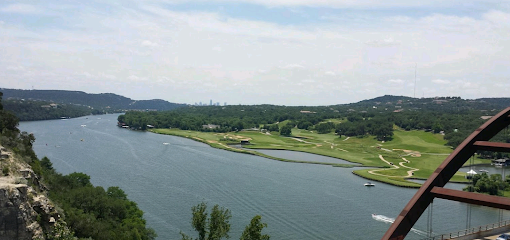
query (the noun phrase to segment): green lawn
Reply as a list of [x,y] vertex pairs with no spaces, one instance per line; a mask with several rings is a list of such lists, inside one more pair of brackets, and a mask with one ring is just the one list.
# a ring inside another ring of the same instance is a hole
[[[368,179],[406,187],[419,187],[419,184],[407,181],[408,171],[412,169],[418,169],[411,178],[426,179],[453,150],[446,146],[442,135],[421,131],[411,131],[395,130],[393,140],[386,142],[381,142],[372,137],[359,138],[355,137],[340,137],[332,133],[320,134],[310,131],[293,128],[291,137],[280,136],[276,131],[269,134],[253,131],[246,131],[223,133],[211,133],[181,130],[177,129],[153,129],[152,132],[185,137],[206,143],[217,148],[243,153],[256,155],[281,161],[298,162],[329,165],[341,167],[348,167],[341,164],[321,163],[281,159],[269,156],[247,149],[239,149],[229,146],[229,144],[238,143],[242,140],[247,140],[252,144],[243,147],[255,149],[275,149],[299,151],[329,156],[361,164],[368,167],[378,167],[357,170],[353,173]],[[464,173],[457,173],[451,181],[465,181]],[[399,169],[391,168],[389,164],[380,159],[379,154],[385,160],[399,167]],[[475,163],[487,163],[488,160],[475,159]],[[402,161],[405,167],[399,165]],[[409,161],[407,163],[403,158]]]

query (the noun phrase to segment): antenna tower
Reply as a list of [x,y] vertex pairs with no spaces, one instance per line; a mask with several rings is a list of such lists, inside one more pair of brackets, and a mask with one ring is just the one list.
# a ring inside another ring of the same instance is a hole
[[414,96],[412,97],[416,98],[416,83],[417,69],[417,63],[415,63],[415,75],[414,90]]

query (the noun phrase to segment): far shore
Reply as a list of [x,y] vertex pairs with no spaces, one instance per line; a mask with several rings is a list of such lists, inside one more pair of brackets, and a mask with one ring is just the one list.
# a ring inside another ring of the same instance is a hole
[[[283,137],[276,133],[272,134],[263,134],[253,131],[232,132],[226,133],[203,132],[174,129],[149,129],[150,132],[181,137],[204,143],[212,147],[234,152],[253,155],[284,162],[326,165],[336,167],[353,168],[351,167],[362,168],[353,171],[352,173],[368,180],[380,182],[402,187],[419,188],[421,184],[406,180],[411,179],[426,180],[430,175],[452,150],[443,144],[443,140],[429,133],[414,131],[397,133],[394,141],[381,143],[369,138],[341,138],[333,134],[318,134],[303,130],[293,129],[293,137]],[[250,149],[286,150],[314,154],[347,161],[360,165],[309,161],[290,160],[267,155]],[[418,144],[415,148],[422,151],[414,150],[410,144],[405,145],[408,150],[400,149],[404,142],[408,143],[407,138],[416,138],[417,136],[424,139],[413,139]],[[465,174],[458,172],[452,180],[452,182],[466,183]],[[249,144],[243,145],[243,149],[230,146],[242,143],[240,139]],[[478,161],[474,164],[484,164],[484,161]],[[395,168],[393,164],[398,164],[401,168]],[[381,156],[382,161],[376,156]],[[429,149],[421,147],[427,146]]]

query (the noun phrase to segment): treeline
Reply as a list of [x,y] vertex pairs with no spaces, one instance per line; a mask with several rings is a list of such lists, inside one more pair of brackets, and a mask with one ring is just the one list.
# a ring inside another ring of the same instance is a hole
[[72,105],[66,104],[55,104],[50,107],[51,102],[38,101],[26,100],[4,100],[3,103],[5,109],[12,112],[16,115],[20,121],[47,120],[51,119],[68,118],[72,118],[84,116],[94,114],[102,114],[106,113],[102,110],[93,109],[83,106]]
[[488,175],[486,172],[481,174],[476,174],[472,176],[472,183],[463,189],[464,191],[473,192],[483,193],[491,195],[504,196],[503,191],[510,191],[510,175],[507,175],[505,179],[503,179],[501,174],[494,174]]
[[339,135],[363,137],[367,135],[371,135],[376,137],[378,141],[383,141],[391,140],[393,135],[393,129],[394,121],[392,121],[391,116],[376,115],[372,115],[372,117],[365,117],[358,115],[352,115],[347,117],[348,121],[343,123],[337,124],[335,128],[335,132]]
[[[22,132],[17,128],[19,121],[16,116],[3,108],[2,95],[0,91],[0,144],[15,153],[17,157],[29,164],[38,178],[34,178],[28,183],[38,190],[41,185],[48,189],[48,197],[62,208],[64,212],[59,212],[72,231],[64,231],[60,221],[53,227],[43,228],[48,239],[85,239],[134,239],[138,240],[153,239],[157,236],[152,229],[146,227],[146,223],[143,217],[143,213],[134,202],[128,200],[126,195],[119,187],[111,187],[105,190],[101,187],[94,187],[90,182],[90,177],[82,173],[74,173],[67,175],[61,175],[54,170],[49,158],[38,159],[32,147],[35,140],[34,135]],[[2,171],[4,175],[10,171],[4,165]],[[42,178],[43,183],[38,181]]]
[[[326,107],[292,107],[268,105],[262,105],[246,106],[243,105],[239,106],[227,106],[223,107],[217,106],[199,107],[191,106],[170,111],[160,112],[142,112],[130,111],[118,118],[119,122],[124,123],[133,128],[143,130],[147,129],[147,125],[152,125],[158,128],[177,128],[185,130],[225,132],[232,131],[237,131],[254,127],[258,128],[262,125],[267,124],[273,124],[287,120],[296,122],[305,121],[316,124],[328,118],[335,118],[340,116],[340,114]],[[218,128],[205,128],[202,126],[207,124],[218,125]],[[308,111],[304,113],[300,111]]]
[[[322,134],[334,132],[340,136],[350,136],[363,137],[372,136],[380,140],[391,141],[394,129],[411,130],[420,130],[443,134],[448,146],[455,148],[488,118],[481,117],[495,114],[502,109],[495,109],[488,111],[484,109],[469,109],[471,105],[478,106],[458,98],[448,98],[441,101],[450,101],[450,107],[442,109],[441,105],[434,103],[430,104],[434,110],[418,109],[407,109],[400,111],[384,111],[378,107],[364,108],[365,102],[359,106],[355,104],[332,106],[304,107],[292,107],[268,105],[238,106],[230,106],[188,107],[166,112],[137,112],[131,111],[118,117],[119,122],[129,126],[134,129],[145,130],[149,124],[157,128],[177,128],[185,130],[222,132],[237,131],[253,128],[263,128],[269,131],[277,131],[282,135],[289,136],[292,128],[305,129]],[[510,132],[501,132],[493,140],[504,142],[510,142]],[[479,152],[482,156],[491,158],[508,156],[508,154],[502,153]],[[284,125],[278,124],[286,120]],[[389,100],[396,100],[392,96]],[[211,127],[203,125],[216,125]]]
[[[229,234],[231,225],[230,220],[232,215],[229,209],[226,209],[218,205],[214,205],[209,215],[206,203],[204,202],[192,207],[192,218],[191,222],[193,229],[197,231],[198,235],[198,238],[194,238],[182,232],[180,232],[182,240],[219,240],[225,238],[230,238]],[[250,224],[246,226],[239,240],[269,240],[270,236],[261,232],[268,224],[261,222],[261,215],[256,215],[251,219]]]
[[31,100],[54,102],[60,104],[77,104],[85,106],[89,106],[95,109],[104,110],[110,112],[129,109],[143,109],[170,110],[184,106],[184,104],[178,104],[159,99],[137,101],[126,97],[111,93],[92,94],[79,91],[53,90],[33,90],[11,89],[4,89],[0,89],[3,92],[6,99]]
[[90,182],[90,177],[83,173],[72,173],[68,175],[63,175],[56,172],[53,168],[49,159],[45,157],[40,161],[42,175],[49,188],[49,197],[64,210],[66,223],[73,230],[76,237],[85,239],[90,238],[97,240],[126,239],[148,240],[153,239],[157,236],[153,229],[146,227],[146,222],[143,217],[143,212],[140,210],[135,202],[128,200],[127,196],[123,190],[118,187],[109,187],[106,191],[103,187],[97,186],[93,186]]

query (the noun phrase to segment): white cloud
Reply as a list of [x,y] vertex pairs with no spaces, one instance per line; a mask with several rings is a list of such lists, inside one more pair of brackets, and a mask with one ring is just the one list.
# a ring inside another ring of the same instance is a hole
[[304,67],[304,66],[297,64],[286,64],[288,65],[281,66],[278,68],[285,69],[303,69]]
[[434,83],[435,83],[443,85],[449,84],[451,82],[448,80],[439,79],[435,79],[431,81]]
[[148,40],[144,40],[143,42],[142,40],[141,46],[148,47],[156,47],[159,45],[156,43],[152,42]]
[[496,10],[492,10],[492,11],[487,12],[482,15],[484,19],[485,19],[495,24],[499,24],[510,25],[510,13],[506,13],[501,11]]
[[33,5],[28,4],[16,3],[15,4],[11,4],[6,6],[2,8],[0,8],[0,12],[12,13],[27,14],[36,14],[41,13],[41,11]]
[[393,84],[400,84],[404,83],[404,80],[400,79],[392,79],[388,80],[388,83]]
[[126,79],[134,81],[140,80],[140,77],[133,75],[131,75]]
[[96,77],[94,76],[88,72],[84,72],[83,75],[88,78],[91,78]]
[[382,40],[374,40],[366,41],[365,44],[376,47],[384,47],[400,45],[401,44],[399,41],[395,41],[392,37],[389,37]]
[[462,82],[458,85],[461,87],[465,89],[475,89],[480,88],[480,84],[471,82]]
[[98,76],[98,78],[103,79],[112,80],[116,80],[117,78],[116,76],[109,74],[103,73],[99,73]]
[[[408,0],[381,1],[361,0],[354,1],[352,0],[211,0],[207,2],[223,3],[227,2],[257,4],[272,7],[280,7],[284,6],[289,7],[297,7],[301,6],[320,7],[343,8],[377,8],[400,7],[409,7],[432,6],[436,5],[444,7],[459,3],[459,1],[452,0],[448,1],[430,0],[431,1]],[[167,2],[176,4],[175,3],[203,2],[203,0],[172,0]],[[473,1],[467,0],[461,2],[471,2]]]
[[[414,81],[402,79],[414,79],[415,63],[419,80],[416,87],[417,94],[482,96],[472,88],[510,74],[507,65],[510,52],[510,32],[506,20],[509,13],[502,11],[488,11],[480,18],[430,13],[424,17],[394,16],[382,17],[372,16],[371,21],[348,22],[344,24],[323,23],[282,25],[274,23],[235,18],[216,13],[195,11],[185,12],[166,10],[156,2],[144,1],[137,4],[142,9],[111,6],[113,11],[106,13],[94,8],[83,8],[78,11],[58,15],[67,26],[26,27],[22,22],[0,26],[2,33],[0,40],[0,84],[5,87],[27,88],[42,83],[48,88],[73,89],[94,92],[113,92],[137,99],[160,98],[172,101],[194,103],[212,98],[231,103],[263,103],[305,105],[332,104],[357,101],[386,94],[409,95],[409,86],[414,86]],[[295,2],[278,1],[274,4],[319,4],[327,5],[351,4],[361,6],[369,2],[338,3],[326,1],[315,3],[299,0]],[[497,87],[487,92],[496,95],[507,95],[508,89]],[[27,69],[15,70],[15,66],[24,66]],[[392,3],[373,3],[379,6]],[[416,1],[408,4],[423,4]],[[455,79],[463,79],[459,84]],[[312,80],[319,84],[309,84]],[[507,80],[498,80],[504,84]]]
[[23,66],[18,65],[16,66],[7,66],[6,70],[7,68],[7,70],[16,71],[21,71],[25,69]]

